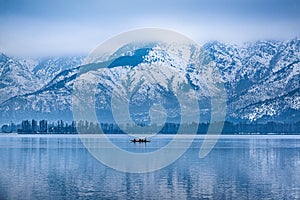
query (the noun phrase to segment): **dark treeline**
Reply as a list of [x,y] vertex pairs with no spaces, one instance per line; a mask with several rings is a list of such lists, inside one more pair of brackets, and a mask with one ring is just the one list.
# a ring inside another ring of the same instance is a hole
[[[9,133],[16,132],[20,134],[33,134],[37,133],[44,134],[75,134],[79,133],[90,134],[99,133],[101,129],[105,134],[120,134],[124,133],[117,124],[109,123],[96,123],[85,121],[81,121],[77,122],[73,121],[69,123],[60,120],[56,122],[49,122],[46,120],[40,120],[39,122],[35,120],[25,120],[18,124],[11,123],[2,126],[0,130],[4,133]],[[224,124],[222,131],[222,134],[299,134],[300,126],[300,122],[290,123],[269,122],[267,123],[245,123],[247,122],[234,123],[226,121]],[[177,133],[180,127],[183,133],[188,133],[191,129],[195,130],[196,128],[198,134],[206,134],[210,126],[213,132],[215,127],[221,127],[223,123],[215,122],[211,124],[207,123],[195,124],[197,123],[188,124],[184,124],[166,123],[162,129],[159,132],[163,134],[172,134]],[[135,128],[128,125],[124,125],[122,129],[128,132]],[[157,130],[157,125],[152,125],[153,130]]]
[[[273,134],[271,133],[278,134],[300,134],[300,121],[293,123],[281,123],[277,122],[257,123],[254,122],[250,123],[245,122],[235,123],[225,121],[224,124],[222,131],[222,134]],[[200,124],[198,128],[198,134],[206,134],[209,126],[208,122],[207,124]],[[217,125],[221,123],[216,122],[218,123],[214,123],[211,125]]]
[[87,133],[85,134],[95,133],[99,132],[99,123],[95,124],[92,122],[85,121],[81,121],[77,122],[73,121],[71,123],[65,122],[62,120],[60,120],[56,122],[49,122],[46,120],[40,120],[39,122],[33,119],[34,120],[25,120],[20,123],[22,124],[18,124],[10,123],[12,124],[3,125],[1,128],[2,132],[7,133],[18,132],[16,133],[23,134],[33,134],[37,133],[42,134],[77,134],[79,130],[80,132],[81,133]]

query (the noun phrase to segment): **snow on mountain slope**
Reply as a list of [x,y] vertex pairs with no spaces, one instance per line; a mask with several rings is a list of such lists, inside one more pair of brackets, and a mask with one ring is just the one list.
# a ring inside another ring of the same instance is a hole
[[52,58],[34,59],[14,58],[1,54],[0,57],[0,90],[1,94],[0,99],[0,103],[5,101],[14,96],[19,95],[23,95],[29,93],[34,92],[41,88],[50,81],[58,74],[64,70],[73,68],[79,66],[82,62],[84,56],[76,56],[62,57]]
[[[274,114],[271,109],[267,112],[269,107],[263,106],[266,112],[261,112],[261,108],[264,103],[285,95],[294,90],[299,88],[300,80],[300,76],[299,72],[300,68],[300,39],[293,39],[288,41],[259,41],[255,43],[247,44],[241,47],[236,47],[215,42],[205,46],[216,62],[218,67],[223,75],[228,95],[228,116],[238,119],[255,120],[271,118],[276,119],[275,115],[280,115],[285,112],[277,112]],[[284,109],[291,109],[293,103],[289,103],[285,101],[286,105]],[[291,98],[298,98],[297,94]],[[257,106],[255,109],[253,105]]]
[[[122,78],[124,74],[129,74],[128,81],[139,86],[131,97],[133,113],[133,118],[149,121],[148,109],[151,103],[159,103],[169,107],[169,115],[176,118],[178,110],[170,108],[178,103],[168,92],[168,84],[180,85],[187,81],[196,92],[203,112],[210,113],[209,96],[219,91],[213,86],[217,83],[224,83],[227,93],[227,119],[232,120],[264,121],[273,120],[287,121],[300,119],[299,95],[300,81],[300,40],[296,38],[288,41],[260,41],[239,46],[215,42],[206,43],[201,50],[189,45],[182,48],[182,52],[174,52],[166,47],[153,44],[145,49],[135,49],[128,52],[129,46],[121,49],[114,55],[117,59],[105,69],[101,69],[102,74],[96,72],[100,70],[98,64],[85,66],[91,80],[98,84],[96,94],[97,100],[96,105],[97,109],[110,110],[109,96],[116,85]],[[78,64],[82,58],[64,58],[45,62],[32,68],[35,75],[44,80],[46,84],[38,90],[28,89],[16,84],[11,86],[11,90],[20,90],[12,94],[27,94],[13,97],[8,101],[0,104],[0,121],[10,118],[21,120],[34,115],[43,118],[72,119],[71,97],[74,81],[79,71]],[[6,73],[3,66],[8,66],[9,58],[2,55],[1,62],[0,74]],[[24,73],[19,79],[22,84],[27,85],[24,79],[33,80],[32,73]],[[5,81],[1,76],[2,91],[10,90]],[[179,80],[172,80],[172,71],[181,75]],[[17,66],[16,62],[11,61],[10,66]],[[168,66],[165,69],[159,66]],[[219,74],[214,66],[219,69]],[[54,70],[52,66],[58,66]],[[160,80],[169,80],[164,82]]]
[[0,54],[0,102],[3,102],[14,96],[19,95],[21,95],[38,90],[42,85],[42,81],[41,81],[34,76],[30,69],[29,65],[27,65],[23,63],[18,62],[18,61],[3,54]]
[[36,76],[44,81],[44,83],[48,83],[50,81],[58,74],[62,71],[76,67],[78,67],[82,62],[84,58],[84,56],[65,56],[63,57],[53,57],[48,58],[38,59],[38,64],[34,67],[32,71]]

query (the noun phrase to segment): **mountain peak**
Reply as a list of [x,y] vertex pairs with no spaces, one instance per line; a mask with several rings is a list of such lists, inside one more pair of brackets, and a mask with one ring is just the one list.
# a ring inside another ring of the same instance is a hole
[[[287,41],[272,41],[267,40],[250,43],[240,46],[233,45],[215,41],[205,44],[201,49],[188,45],[175,52],[170,48],[153,43],[144,48],[126,45],[114,53],[110,65],[105,67],[100,75],[95,72],[88,72],[98,86],[96,95],[99,101],[97,105],[99,109],[109,109],[109,105],[106,101],[113,87],[124,74],[130,74],[132,83],[139,83],[140,88],[132,99],[136,105],[144,105],[143,109],[139,107],[133,117],[143,116],[145,120],[149,120],[148,109],[151,101],[160,104],[170,102],[169,106],[177,104],[163,88],[169,86],[157,85],[155,81],[157,77],[167,77],[171,80],[170,71],[174,70],[179,73],[182,79],[190,84],[199,95],[199,104],[203,107],[202,111],[210,113],[210,106],[207,100],[209,93],[204,89],[205,81],[220,82],[224,83],[227,93],[227,119],[234,120],[264,121],[289,119],[289,112],[294,120],[299,119],[299,92],[292,92],[300,89],[300,41],[298,37]],[[2,96],[0,100],[0,121],[11,120],[21,120],[34,115],[47,119],[64,118],[69,121],[72,117],[71,96],[74,82],[84,57],[78,57],[74,56],[38,59],[34,61],[27,59],[18,59],[9,57],[4,54],[0,54],[0,89]],[[206,63],[213,62],[221,74],[221,77],[216,76],[210,67],[204,65],[205,62],[191,62],[201,51],[207,56]],[[143,76],[138,70],[150,70],[147,77]],[[169,114],[175,118],[178,110],[174,109]],[[170,98],[169,101],[163,100],[164,96]],[[203,119],[210,119],[205,115]],[[147,85],[147,78],[150,78]]]

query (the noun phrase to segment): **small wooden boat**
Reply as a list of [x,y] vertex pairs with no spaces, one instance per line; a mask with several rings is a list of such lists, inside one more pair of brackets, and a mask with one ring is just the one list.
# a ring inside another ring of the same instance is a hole
[[132,141],[130,142],[137,143],[146,143],[151,141],[149,139],[148,141],[145,137],[144,139],[140,138],[135,138],[129,141]]

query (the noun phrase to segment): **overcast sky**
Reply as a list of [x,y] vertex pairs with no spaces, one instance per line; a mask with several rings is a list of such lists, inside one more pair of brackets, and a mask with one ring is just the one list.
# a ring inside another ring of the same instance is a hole
[[100,43],[113,36],[129,30],[146,27],[155,27],[169,29],[179,32],[202,44],[211,40],[218,40],[223,42],[240,44],[246,42],[262,39],[288,39],[300,36],[300,0],[184,0],[180,1],[172,0],[133,0],[126,1],[109,0],[105,1],[95,0],[0,0],[0,51],[13,56],[33,57],[40,56],[49,56],[67,54],[87,54]]

